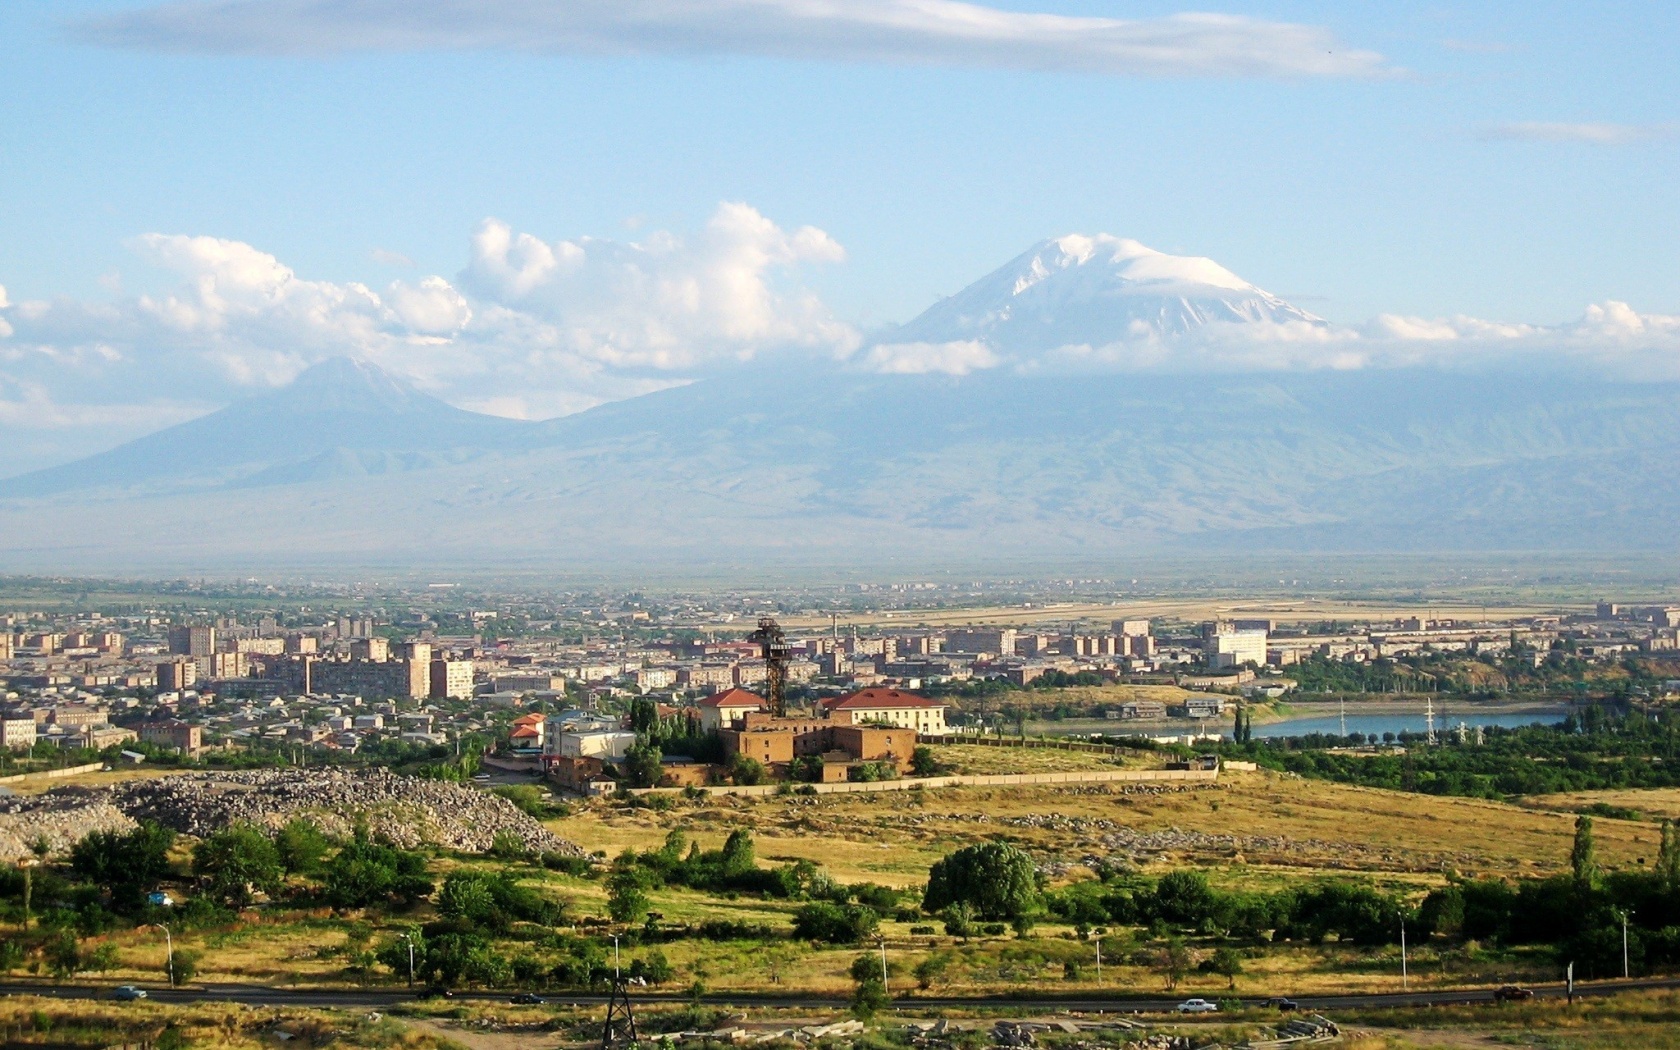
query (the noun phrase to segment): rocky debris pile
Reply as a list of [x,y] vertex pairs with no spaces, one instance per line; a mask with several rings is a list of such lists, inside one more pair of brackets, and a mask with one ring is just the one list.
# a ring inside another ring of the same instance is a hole
[[50,854],[62,854],[88,834],[98,831],[129,831],[135,826],[135,821],[108,802],[89,803],[83,799],[41,797],[0,798],[0,863],[9,864],[32,855],[36,844],[44,840]]
[[239,822],[274,829],[301,815],[311,819],[330,835],[347,838],[363,823],[371,834],[407,849],[425,845],[470,852],[488,851],[499,835],[511,834],[528,850],[582,856],[581,848],[557,836],[502,797],[449,782],[397,775],[382,769],[311,768],[197,773],[130,781],[102,788],[61,788],[25,802],[18,815],[28,824],[37,820],[37,813],[81,808],[92,811],[112,810],[130,821],[152,821],[181,833],[201,837]]

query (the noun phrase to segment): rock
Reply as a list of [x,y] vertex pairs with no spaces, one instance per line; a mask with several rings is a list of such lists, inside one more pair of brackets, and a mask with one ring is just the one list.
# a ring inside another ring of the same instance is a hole
[[237,822],[275,830],[297,816],[307,816],[331,835],[348,838],[363,821],[371,833],[406,849],[426,845],[469,852],[486,852],[500,833],[511,833],[529,850],[583,856],[583,849],[559,837],[501,797],[453,783],[394,774],[384,769],[313,768],[195,773],[126,782],[103,788],[61,788],[30,799],[0,800],[0,858],[13,837],[26,849],[36,833],[57,834],[67,847],[89,831],[108,826],[126,829],[145,819],[200,838]]

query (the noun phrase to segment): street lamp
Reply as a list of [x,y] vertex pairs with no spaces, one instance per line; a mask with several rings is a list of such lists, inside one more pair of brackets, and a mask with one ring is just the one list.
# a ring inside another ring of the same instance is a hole
[[167,955],[166,969],[170,987],[175,988],[175,973],[173,965],[172,935],[168,926],[161,923],[147,924],[165,931]]
[[620,955],[620,951],[619,947],[620,937],[618,934],[614,934],[612,938],[614,945],[615,967],[615,980],[621,976]]
[[884,935],[878,935],[878,942],[881,958],[881,969],[882,975],[883,993],[888,992],[888,967]]
[[1407,962],[1407,946],[1404,916],[1400,917],[1400,939],[1402,970],[1403,990],[1409,990],[1409,978]]
[[22,871],[24,878],[24,890],[23,897],[24,919],[23,924],[24,932],[28,932],[31,916],[32,886],[32,869],[39,864],[39,859],[31,857],[26,857],[17,861],[17,867]]
[[1631,909],[1623,911],[1621,916],[1622,930],[1622,947],[1624,979],[1628,979],[1630,975],[1628,941],[1628,921],[1632,913]]
[[408,958],[408,987],[412,989],[414,982],[415,968],[414,944],[411,934],[405,933],[400,935],[400,939],[406,943]]

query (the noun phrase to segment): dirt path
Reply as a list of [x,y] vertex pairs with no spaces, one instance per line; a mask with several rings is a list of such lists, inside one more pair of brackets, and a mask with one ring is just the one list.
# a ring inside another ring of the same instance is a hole
[[557,1033],[544,1031],[522,1032],[497,1031],[469,1024],[459,1025],[430,1020],[409,1018],[404,1021],[414,1028],[442,1038],[471,1050],[553,1050],[563,1044]]

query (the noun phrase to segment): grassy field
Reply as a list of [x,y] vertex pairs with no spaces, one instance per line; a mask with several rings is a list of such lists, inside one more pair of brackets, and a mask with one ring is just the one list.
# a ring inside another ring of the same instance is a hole
[[[1027,851],[1056,884],[1092,875],[1086,865],[1098,857],[1156,874],[1188,865],[1202,867],[1219,888],[1273,890],[1318,877],[1358,878],[1416,899],[1454,873],[1529,877],[1566,869],[1575,816],[1494,802],[1404,794],[1260,772],[1225,774],[1215,786],[1091,785],[948,789],[869,794],[678,799],[664,812],[601,799],[578,805],[571,815],[547,822],[557,833],[604,856],[659,847],[674,828],[710,851],[738,828],[752,832],[761,863],[817,862],[841,883],[869,882],[919,893],[932,863],[966,844],[1006,840]],[[890,956],[904,974],[926,958],[946,960],[941,992],[1075,991],[1160,992],[1164,979],[1153,968],[1155,946],[1143,931],[1112,932],[1105,941],[1102,980],[1095,977],[1095,947],[1066,925],[1045,921],[1029,937],[987,936],[963,942],[945,935],[937,919],[882,922]],[[356,952],[436,916],[429,904],[401,916],[258,908],[225,929],[176,930],[176,949],[200,952],[200,982],[241,981],[300,986],[354,983],[369,978],[350,965]],[[735,941],[679,939],[657,945],[676,970],[677,988],[699,980],[712,990],[806,989],[842,995],[852,988],[846,972],[861,948],[820,948],[781,937]],[[1334,990],[1397,990],[1398,952],[1331,942],[1281,945],[1249,951],[1239,991],[1298,994]],[[1537,953],[1413,944],[1414,987],[1550,978],[1549,962]],[[725,920],[787,931],[797,902],[666,887],[648,891],[666,926]],[[605,881],[486,857],[448,856],[433,861],[436,878],[459,866],[510,870],[519,880],[567,903],[568,921],[587,931],[608,923]],[[960,766],[1008,770],[1053,761],[1084,768],[1113,768],[1103,755],[963,746],[941,749],[941,758]],[[90,939],[86,947],[114,944],[118,963],[106,979],[159,979],[165,943],[159,930],[130,928]],[[1656,855],[1659,829],[1652,823],[1602,818],[1595,823],[1600,860],[1607,868],[1632,867]],[[1214,996],[1225,989],[1225,978],[1192,974],[1176,992]],[[506,950],[545,958],[552,951],[534,936]],[[372,979],[394,980],[382,968]]]

